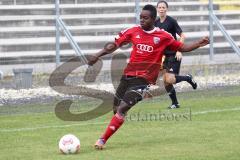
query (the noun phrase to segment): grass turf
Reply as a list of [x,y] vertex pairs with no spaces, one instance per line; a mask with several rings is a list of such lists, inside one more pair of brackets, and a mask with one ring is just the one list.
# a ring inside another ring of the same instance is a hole
[[[166,110],[170,99],[165,95],[143,101],[136,106],[129,112],[126,123],[122,127],[108,142],[105,150],[97,151],[93,149],[93,145],[98,137],[102,134],[112,114],[110,113],[94,120],[83,122],[64,122],[57,118],[53,112],[54,105],[9,106],[1,106],[0,109],[0,155],[1,159],[10,160],[52,160],[56,159],[60,160],[64,159],[73,160],[77,159],[92,160],[100,160],[125,159],[138,160],[142,159],[161,160],[201,160],[205,159],[212,160],[238,160],[240,156],[240,139],[239,135],[240,127],[240,86],[182,93],[177,94],[181,103],[181,108],[176,110]],[[81,150],[79,154],[73,155],[63,155],[58,152],[58,142],[61,137],[68,133],[74,134],[81,139]],[[92,104],[88,102],[81,102],[81,107],[86,108]]]

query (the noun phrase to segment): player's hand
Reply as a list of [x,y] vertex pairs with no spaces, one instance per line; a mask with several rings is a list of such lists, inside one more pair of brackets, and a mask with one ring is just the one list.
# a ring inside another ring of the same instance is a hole
[[199,40],[198,45],[199,43],[199,47],[202,47],[208,44],[209,44],[209,37],[205,36],[207,37],[203,37],[203,38]]
[[176,53],[175,59],[176,57],[177,61],[181,61],[182,57],[182,53],[178,51]]
[[88,57],[88,65],[92,66],[93,65],[97,62],[99,58],[96,56],[92,56]]

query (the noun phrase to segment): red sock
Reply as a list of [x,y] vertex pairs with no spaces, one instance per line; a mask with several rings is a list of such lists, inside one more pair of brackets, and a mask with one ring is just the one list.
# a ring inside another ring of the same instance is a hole
[[119,129],[124,122],[124,117],[120,115],[117,113],[112,117],[112,118],[104,134],[103,134],[101,138],[104,139],[105,144],[107,140]]

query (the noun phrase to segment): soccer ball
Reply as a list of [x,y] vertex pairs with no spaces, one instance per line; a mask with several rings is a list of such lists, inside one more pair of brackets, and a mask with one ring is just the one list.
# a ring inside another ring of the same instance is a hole
[[66,134],[68,135],[65,135],[60,139],[59,144],[59,149],[61,153],[66,154],[71,154],[78,153],[80,149],[80,141],[75,135],[71,134]]

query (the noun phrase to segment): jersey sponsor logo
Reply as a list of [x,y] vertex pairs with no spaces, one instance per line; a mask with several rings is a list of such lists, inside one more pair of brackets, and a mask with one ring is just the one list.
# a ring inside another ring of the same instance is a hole
[[137,44],[137,49],[140,51],[149,52],[153,52],[153,47],[145,44]]
[[159,44],[160,40],[160,38],[159,37],[155,37],[153,38],[154,44]]

